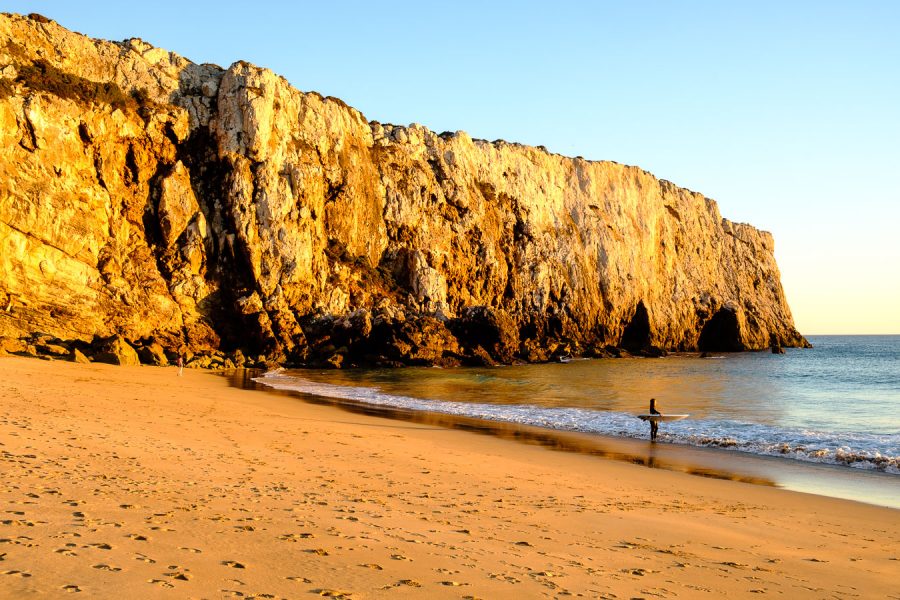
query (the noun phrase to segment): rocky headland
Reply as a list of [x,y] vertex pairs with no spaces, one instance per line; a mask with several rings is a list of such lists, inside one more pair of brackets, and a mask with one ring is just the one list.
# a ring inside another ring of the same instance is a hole
[[339,99],[299,91],[271,71],[240,61],[227,68],[196,63],[137,39],[109,43],[77,34],[42,16],[0,15],[0,351],[100,360],[163,364],[181,350],[200,367],[267,363],[348,366],[491,364],[546,361],[562,355],[658,355],[668,351],[736,351],[808,344],[796,330],[783,292],[769,233],[722,218],[715,202],[635,167],[554,155],[542,148],[473,139],[463,132],[437,134],[417,124],[404,127],[371,122]]

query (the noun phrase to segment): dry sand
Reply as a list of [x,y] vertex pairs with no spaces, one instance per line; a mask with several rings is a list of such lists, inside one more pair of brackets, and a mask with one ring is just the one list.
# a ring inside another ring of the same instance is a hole
[[454,430],[355,414],[286,397],[231,388],[224,378],[192,370],[177,378],[175,369],[74,364],[9,357],[0,360],[0,598],[55,597],[79,592],[90,598],[300,598],[318,595],[357,598],[528,598],[578,596],[593,598],[700,598],[704,597],[859,598],[900,597],[900,511],[735,482],[714,480],[531,446]]

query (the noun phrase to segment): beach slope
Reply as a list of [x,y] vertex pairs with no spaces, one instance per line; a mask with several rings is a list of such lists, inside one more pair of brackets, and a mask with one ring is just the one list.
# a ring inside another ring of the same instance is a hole
[[202,372],[160,368],[87,365],[8,357],[0,359],[0,597],[15,598],[82,592],[93,598],[148,597],[299,598],[317,595],[334,597],[529,598],[580,595],[592,598],[766,596],[789,598],[896,597],[900,554],[900,521],[896,510],[729,481],[721,481],[545,449],[460,431],[356,414],[291,398],[229,387],[227,379]]

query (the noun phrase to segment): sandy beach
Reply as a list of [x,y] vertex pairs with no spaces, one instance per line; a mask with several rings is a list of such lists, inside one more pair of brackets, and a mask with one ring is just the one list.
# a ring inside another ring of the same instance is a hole
[[287,397],[229,387],[227,379],[205,372],[167,368],[87,365],[4,356],[0,368],[0,598],[56,597],[78,592],[90,598],[302,598],[314,595],[349,598],[528,598],[574,596],[593,598],[751,597],[814,598],[900,598],[900,514],[896,510],[731,481],[716,480],[538,447],[444,428],[351,413]]

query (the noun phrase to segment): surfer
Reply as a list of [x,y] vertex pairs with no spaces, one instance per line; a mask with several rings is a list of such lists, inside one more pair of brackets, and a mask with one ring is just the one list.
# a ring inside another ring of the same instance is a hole
[[[658,421],[654,419],[649,420],[650,425],[651,441],[655,441],[658,431]],[[656,400],[651,397],[650,402],[649,414],[652,415],[662,415],[656,408]]]
[[687,414],[662,414],[657,408],[656,400],[651,398],[649,412],[645,414],[636,415],[642,420],[650,422],[651,442],[655,442],[658,433],[659,421],[678,421],[691,416]]

